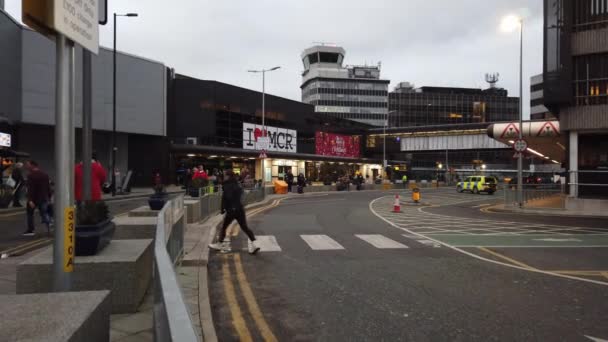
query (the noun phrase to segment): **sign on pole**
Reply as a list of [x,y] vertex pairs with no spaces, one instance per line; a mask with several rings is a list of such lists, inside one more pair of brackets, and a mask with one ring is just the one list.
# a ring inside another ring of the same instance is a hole
[[514,150],[521,153],[527,150],[528,146],[527,142],[523,139],[516,139],[513,145]]
[[268,150],[270,143],[270,138],[268,137],[259,137],[257,138],[256,147],[259,150],[265,151]]
[[75,211],[73,205],[64,209],[64,239],[63,268],[64,272],[73,272],[75,249]]
[[98,8],[97,0],[56,0],[54,3],[53,13],[54,19],[54,29],[63,34],[76,43],[80,44],[84,48],[98,55],[99,43]]
[[97,55],[99,48],[99,11],[100,7],[99,0],[49,0],[45,1],[35,0],[22,0],[22,19],[24,23],[36,30],[50,37],[55,32],[61,33],[71,40]]

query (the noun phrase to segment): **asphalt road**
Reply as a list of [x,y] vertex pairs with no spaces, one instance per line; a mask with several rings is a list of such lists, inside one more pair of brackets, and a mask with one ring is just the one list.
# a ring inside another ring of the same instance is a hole
[[[26,216],[25,212],[18,212],[16,213],[0,214],[0,254],[1,252],[17,248],[23,245],[30,244],[36,240],[47,239],[46,228],[40,222],[40,217],[37,211],[35,218],[37,235],[33,237],[24,237],[20,235],[26,230]],[[125,213],[136,208],[147,204],[147,198],[141,198],[139,199],[126,199],[107,202],[111,215],[117,215]],[[47,244],[41,243],[37,247],[42,247]]]
[[[583,274],[590,267],[603,267],[607,256],[603,245],[591,248],[578,246],[567,229],[598,228],[590,231],[579,231],[577,236],[604,241],[601,222],[577,220],[576,227],[565,225],[563,218],[548,222],[546,218],[524,217],[523,221],[499,219],[478,212],[479,197],[442,190],[423,192],[424,200],[434,203],[440,201],[446,208],[434,207],[431,212],[404,203],[402,214],[391,213],[393,198],[381,192],[343,193],[322,196],[289,198],[277,207],[250,219],[251,227],[259,236],[264,248],[257,256],[238,250],[247,246],[243,234],[233,240],[233,254],[213,254],[209,264],[211,304],[220,341],[256,340],[303,341],[591,341],[587,336],[608,339],[608,326],[604,323],[608,312],[608,278],[601,279],[601,270],[593,269],[597,274]],[[548,273],[538,265],[559,268],[562,260],[577,260],[567,265],[579,274]],[[486,247],[473,243],[498,240],[507,247]],[[519,246],[529,238],[539,245],[530,248]],[[451,247],[452,240],[470,247]],[[470,218],[459,206],[471,208]]]

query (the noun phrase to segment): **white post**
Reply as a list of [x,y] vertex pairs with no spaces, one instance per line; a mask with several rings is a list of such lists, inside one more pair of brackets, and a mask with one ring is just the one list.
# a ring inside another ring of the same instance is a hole
[[73,49],[65,36],[57,33],[56,40],[56,73],[55,126],[55,177],[54,213],[56,226],[54,242],[53,257],[53,289],[57,292],[70,290],[71,284],[71,273],[64,271],[64,253],[66,232],[64,228],[65,217],[64,210],[73,204],[73,180],[70,176],[73,165],[70,165],[70,150],[74,148],[71,144],[74,131],[70,126],[72,122],[71,115],[71,88],[71,74],[73,58],[69,55],[73,54]]
[[578,197],[578,144],[578,132],[574,131],[569,131],[569,177],[570,188],[569,197]]

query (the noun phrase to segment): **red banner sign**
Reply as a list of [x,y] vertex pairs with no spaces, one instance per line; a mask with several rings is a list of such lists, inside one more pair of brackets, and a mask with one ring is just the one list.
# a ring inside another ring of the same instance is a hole
[[334,156],[356,158],[360,157],[360,136],[351,136],[320,132],[316,132],[315,138],[316,148],[316,154],[319,155]]

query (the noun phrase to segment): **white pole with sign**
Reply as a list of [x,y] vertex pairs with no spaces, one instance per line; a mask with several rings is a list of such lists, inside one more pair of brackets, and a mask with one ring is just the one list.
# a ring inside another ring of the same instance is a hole
[[77,43],[87,50],[97,54],[99,49],[99,31],[98,24],[99,0],[58,0],[52,1],[22,0],[23,21],[29,26],[55,40],[56,46],[55,137],[55,170],[56,178],[54,212],[56,226],[53,255],[53,291],[68,291],[71,287],[71,274],[74,268],[75,237],[74,186],[73,163],[74,155],[74,76],[74,44]]

